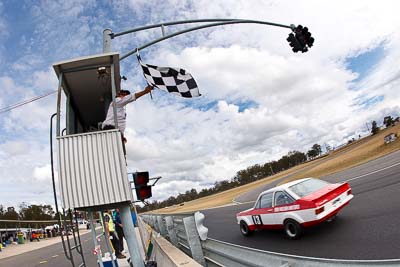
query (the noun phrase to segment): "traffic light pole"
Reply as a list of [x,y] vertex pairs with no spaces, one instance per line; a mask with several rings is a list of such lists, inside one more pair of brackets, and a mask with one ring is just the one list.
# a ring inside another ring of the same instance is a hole
[[140,253],[140,249],[138,241],[136,235],[134,224],[132,218],[131,212],[130,205],[126,205],[120,209],[121,216],[121,220],[123,225],[123,229],[124,235],[128,245],[129,252],[131,259],[131,264],[136,267],[144,267],[144,262]]
[[[106,39],[110,41],[114,38],[120,36],[131,33],[140,31],[160,27],[164,36],[139,47],[136,48],[128,52],[120,57],[120,61],[131,55],[139,51],[152,45],[170,38],[186,33],[206,28],[226,25],[235,24],[257,24],[273,26],[279,27],[286,28],[293,30],[295,29],[295,25],[286,25],[270,22],[254,20],[236,19],[200,19],[196,20],[191,20],[168,22],[159,24],[155,24],[136,28],[122,32],[118,33],[113,33],[108,32],[109,36],[105,37],[103,32],[104,46]],[[207,24],[179,31],[165,36],[164,27],[165,26],[184,24],[188,24],[191,23],[207,23]]]

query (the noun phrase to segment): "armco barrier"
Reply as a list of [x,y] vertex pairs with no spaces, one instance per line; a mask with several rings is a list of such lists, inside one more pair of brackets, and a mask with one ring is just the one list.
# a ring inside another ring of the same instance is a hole
[[[153,233],[152,237],[153,249],[153,254],[151,259],[157,261],[157,267],[180,267],[182,266],[187,267],[201,267],[201,265],[191,258],[186,254],[174,246],[169,242],[162,236],[158,234]],[[143,243],[143,247],[146,247],[147,241],[150,237],[150,231],[153,231],[149,227],[144,224],[140,217],[138,220],[138,225],[140,229],[141,238]]]
[[146,214],[139,216],[149,225],[167,239],[174,245],[189,255],[197,262],[203,266],[212,267],[216,266],[235,267],[303,267],[363,267],[400,266],[400,259],[375,261],[373,260],[362,261],[354,260],[342,260],[306,257],[272,252],[254,249],[207,238],[207,228],[203,225],[204,215],[199,212],[194,213],[178,214]]

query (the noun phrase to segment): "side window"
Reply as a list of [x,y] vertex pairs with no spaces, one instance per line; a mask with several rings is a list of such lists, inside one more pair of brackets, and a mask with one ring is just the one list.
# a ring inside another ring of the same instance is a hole
[[260,207],[258,208],[268,208],[272,207],[272,199],[273,193],[269,193],[265,194],[261,197],[260,202]]
[[294,199],[289,196],[286,192],[280,191],[276,191],[275,194],[274,200],[275,206],[278,206],[290,204],[294,202]]

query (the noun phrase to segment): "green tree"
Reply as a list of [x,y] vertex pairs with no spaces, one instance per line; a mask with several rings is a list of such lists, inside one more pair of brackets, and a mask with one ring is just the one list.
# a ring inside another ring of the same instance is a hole
[[52,208],[51,205],[32,205],[28,206],[24,203],[23,202],[20,206],[20,214],[22,219],[27,220],[52,220],[54,217],[55,213]]
[[392,117],[390,116],[386,116],[384,119],[383,123],[385,124],[386,128],[391,127],[389,126],[394,126],[394,121]]
[[311,159],[315,158],[318,154],[318,152],[316,150],[312,149],[311,149],[307,152],[307,156]]
[[374,135],[378,133],[379,131],[379,127],[378,129],[377,124],[375,120],[372,122],[372,127],[371,131],[372,135]]
[[316,151],[317,155],[321,155],[322,151],[321,146],[319,144],[315,144],[311,147],[313,148],[311,149]]
[[16,212],[14,207],[7,207],[7,211],[5,211],[3,216],[5,220],[18,220],[19,216],[17,212]]

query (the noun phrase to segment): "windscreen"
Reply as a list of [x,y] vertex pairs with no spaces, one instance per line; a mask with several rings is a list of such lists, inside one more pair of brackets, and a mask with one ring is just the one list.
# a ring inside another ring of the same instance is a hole
[[301,198],[321,189],[330,184],[326,182],[318,179],[309,179],[294,185],[290,186],[289,189],[291,190]]

